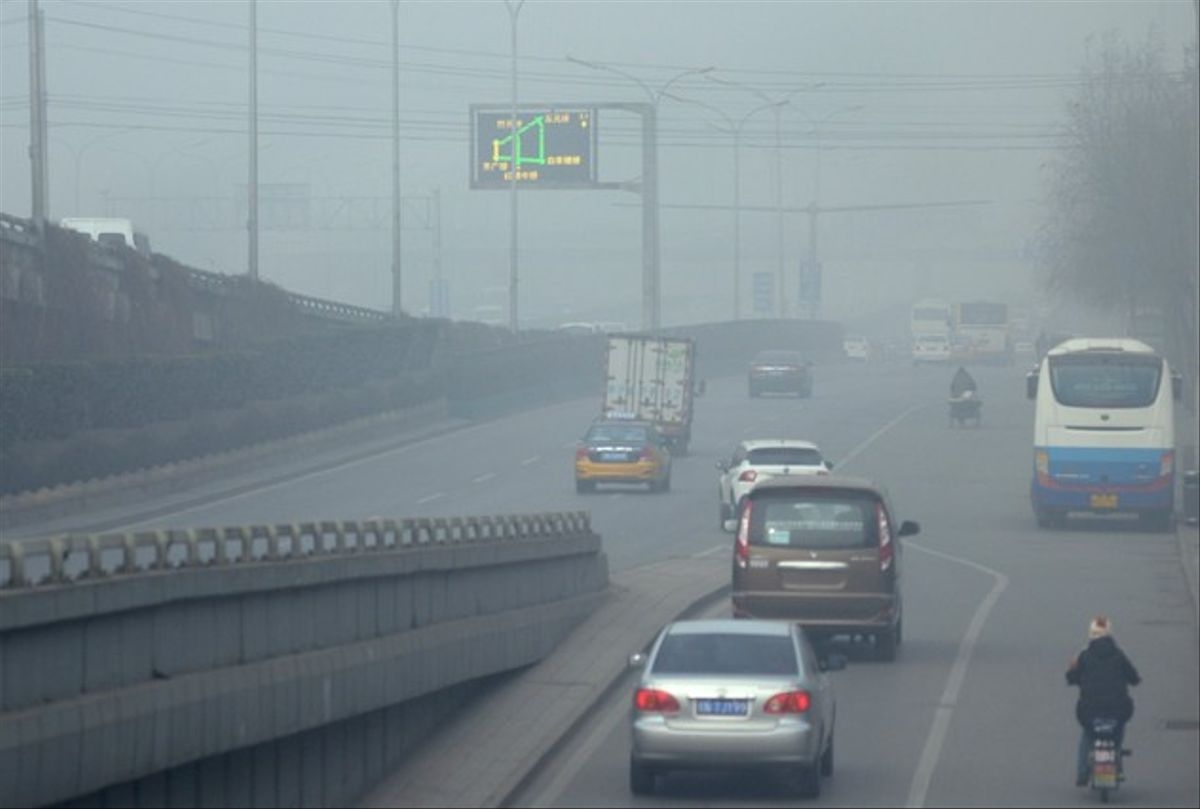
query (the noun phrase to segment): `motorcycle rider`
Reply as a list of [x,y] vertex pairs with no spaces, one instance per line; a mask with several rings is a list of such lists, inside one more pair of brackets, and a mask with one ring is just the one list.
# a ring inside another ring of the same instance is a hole
[[1088,755],[1093,743],[1091,728],[1093,719],[1101,717],[1112,718],[1118,722],[1115,738],[1116,749],[1121,749],[1125,725],[1133,715],[1134,705],[1128,691],[1128,686],[1137,686],[1141,680],[1139,673],[1112,637],[1111,623],[1105,615],[1098,615],[1091,621],[1088,632],[1089,642],[1086,648],[1071,661],[1065,674],[1068,685],[1080,686],[1080,693],[1076,706],[1076,717],[1082,727],[1077,760],[1076,786],[1086,786],[1089,780]]
[[951,399],[961,399],[970,396],[974,396],[977,392],[977,386],[975,381],[966,369],[960,366],[952,379],[950,386],[950,395]]

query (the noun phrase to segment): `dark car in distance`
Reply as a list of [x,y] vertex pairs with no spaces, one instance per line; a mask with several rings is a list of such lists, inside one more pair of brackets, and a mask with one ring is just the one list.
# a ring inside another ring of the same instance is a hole
[[792,393],[801,397],[811,397],[813,385],[811,367],[811,362],[805,359],[799,352],[787,350],[766,350],[758,353],[752,361],[748,375],[748,391],[751,399],[765,393]]

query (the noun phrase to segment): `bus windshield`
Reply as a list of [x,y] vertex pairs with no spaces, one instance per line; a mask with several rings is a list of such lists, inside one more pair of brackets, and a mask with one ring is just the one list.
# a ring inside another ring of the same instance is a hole
[[1162,362],[1158,357],[1105,354],[1069,354],[1050,358],[1050,377],[1056,399],[1063,406],[1093,408],[1134,408],[1151,406],[1157,398],[1162,374]]

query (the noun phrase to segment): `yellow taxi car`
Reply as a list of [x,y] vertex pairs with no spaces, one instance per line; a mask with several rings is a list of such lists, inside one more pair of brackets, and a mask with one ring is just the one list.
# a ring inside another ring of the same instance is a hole
[[594,492],[597,483],[647,483],[651,491],[666,491],[670,489],[671,459],[667,440],[652,423],[640,421],[598,421],[591,426],[576,448],[575,459],[575,477],[577,493]]

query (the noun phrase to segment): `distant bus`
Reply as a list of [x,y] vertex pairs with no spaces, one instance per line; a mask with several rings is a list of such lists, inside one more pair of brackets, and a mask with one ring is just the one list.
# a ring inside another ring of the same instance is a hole
[[950,304],[943,300],[930,298],[921,300],[914,304],[911,311],[910,326],[910,332],[914,344],[918,337],[924,335],[940,335],[949,339],[951,334],[951,320],[952,310]]
[[955,304],[953,324],[957,342],[966,359],[975,361],[1010,364],[1013,360],[1014,349],[1007,303],[982,301],[971,301]]
[[1175,482],[1174,401],[1180,397],[1182,382],[1160,355],[1141,341],[1122,338],[1070,339],[1050,349],[1036,371],[1027,376],[1027,395],[1036,401],[1033,448],[1034,460],[1030,496],[1038,526],[1051,527],[1062,523],[1069,512],[1113,513],[1134,512],[1155,529],[1167,531],[1172,523]]

